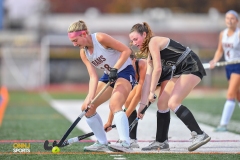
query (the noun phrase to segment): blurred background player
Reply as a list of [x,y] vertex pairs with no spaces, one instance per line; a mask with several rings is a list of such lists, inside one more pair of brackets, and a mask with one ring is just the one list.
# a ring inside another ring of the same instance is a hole
[[[73,45],[80,48],[80,56],[82,60],[86,66],[90,77],[89,84],[89,91],[87,97],[86,97],[82,106],[82,110],[85,110],[90,104],[90,110],[86,114],[86,120],[89,126],[92,130],[97,139],[97,142],[90,146],[84,147],[84,151],[108,151],[109,148],[112,151],[131,152],[129,134],[128,121],[127,117],[122,108],[135,82],[135,74],[130,57],[131,51],[127,46],[116,40],[110,36],[104,33],[96,33],[90,34],[85,22],[80,20],[71,24],[68,29],[68,36]],[[101,117],[99,115],[96,111],[97,107],[109,99],[110,98],[109,106],[112,113],[114,113],[114,120],[116,124],[119,135],[119,141],[115,144],[108,144]],[[91,103],[92,100],[98,92],[100,92],[109,81],[111,82],[111,87],[108,87],[106,91],[92,104]],[[95,68],[104,70],[103,76],[99,79]]]
[[[237,12],[233,10],[231,10],[226,13],[225,17],[225,21],[227,28],[222,31],[219,36],[218,48],[217,49],[215,53],[214,57],[210,62],[210,67],[212,70],[215,66],[215,63],[219,61],[224,53],[224,57],[227,62],[231,61],[240,60],[240,29],[237,27],[238,23],[238,17],[239,19]],[[227,125],[228,125],[233,113],[235,106],[235,99],[237,99],[240,107],[240,64],[230,64],[230,65],[225,66],[227,79],[229,84],[228,87],[226,99],[227,99],[225,103],[220,123],[220,125],[214,130],[218,132],[224,131],[227,131]]]
[[177,116],[188,128],[191,132],[192,138],[192,144],[188,148],[189,151],[193,151],[210,141],[210,137],[206,133],[202,131],[190,110],[181,103],[190,92],[201,80],[206,74],[201,62],[196,54],[192,50],[173,40],[167,37],[153,36],[153,32],[148,24],[145,22],[142,24],[138,23],[133,26],[130,31],[129,37],[133,45],[137,46],[141,51],[143,53],[148,53],[148,63],[145,81],[146,85],[144,84],[140,106],[138,110],[138,117],[143,118],[143,115],[139,113],[144,108],[148,101],[153,102],[155,101],[154,96],[154,92],[162,72],[162,66],[173,66],[172,77],[168,82],[158,100],[157,107],[158,105],[157,118],[157,129],[156,140],[147,147],[141,149],[145,151],[154,150],[169,150],[168,135],[170,120],[170,108]]
[[[133,89],[130,93],[125,103],[125,107],[127,118],[128,116],[129,125],[131,125],[133,121],[137,118],[137,113],[136,108],[141,99],[141,94],[144,83],[146,73],[147,65],[147,60],[145,59],[136,59],[136,55],[132,50],[132,54],[130,56],[132,60],[132,64],[135,70],[135,76],[136,82]],[[155,91],[155,94],[160,96],[161,93],[168,81],[171,77],[171,72],[169,72],[169,68],[165,67],[164,71],[162,74]],[[130,144],[132,148],[139,148],[139,146],[137,142],[137,129],[138,123],[137,123],[130,132],[129,137],[130,135]],[[112,123],[113,119],[113,115],[110,111],[110,114],[107,122],[104,126],[104,128],[108,128]],[[112,129],[110,128],[109,127],[108,131]]]

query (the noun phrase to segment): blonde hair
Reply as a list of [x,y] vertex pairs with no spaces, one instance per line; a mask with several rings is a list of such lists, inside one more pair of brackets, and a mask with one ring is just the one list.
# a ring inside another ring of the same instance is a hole
[[68,29],[68,33],[79,31],[84,30],[86,30],[87,34],[89,34],[89,31],[87,27],[85,22],[81,20],[80,20],[76,22],[75,22],[70,25]]
[[130,31],[130,33],[134,32],[135,31],[139,33],[141,35],[143,35],[144,31],[146,34],[146,36],[143,42],[142,47],[140,51],[141,51],[141,54],[147,54],[148,56],[149,50],[148,43],[149,45],[150,40],[153,36],[153,33],[149,25],[145,22],[143,22],[143,24],[138,23],[133,26]]

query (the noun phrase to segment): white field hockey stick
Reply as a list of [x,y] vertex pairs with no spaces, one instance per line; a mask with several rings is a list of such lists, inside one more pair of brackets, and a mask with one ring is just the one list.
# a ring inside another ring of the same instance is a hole
[[[88,133],[83,135],[68,139],[69,140],[65,140],[61,146],[57,146],[60,147],[64,147],[80,141],[84,139],[88,138],[94,135],[94,133],[92,132]],[[55,142],[54,140],[53,145],[53,147],[58,145],[56,140]],[[117,127],[115,126],[117,125],[113,125],[109,127],[114,128]]]
[[[56,146],[61,147],[64,142],[68,136],[78,123],[90,108],[88,106],[87,109],[84,110],[73,123],[70,127],[66,132],[62,138],[59,143],[56,144],[55,142],[55,144]],[[108,87],[111,83],[109,81],[105,86],[96,96],[92,101],[91,103],[94,103],[100,96]],[[47,139],[44,143],[44,149],[47,150],[51,150],[53,147],[53,145],[49,146],[49,142]]]
[[[215,65],[215,67],[225,66],[231,64],[236,64],[240,63],[240,58],[239,60],[231,61],[230,62],[224,61],[217,62]],[[210,69],[210,64],[208,63],[203,63],[204,70],[205,69]]]

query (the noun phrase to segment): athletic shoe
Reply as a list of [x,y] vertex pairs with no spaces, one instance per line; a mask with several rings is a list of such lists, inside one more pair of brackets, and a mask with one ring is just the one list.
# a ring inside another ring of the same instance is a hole
[[211,140],[211,136],[210,138],[206,133],[203,132],[203,134],[199,135],[194,131],[191,132],[192,138],[191,137],[192,141],[193,144],[192,145],[188,147],[188,151],[193,151],[197,149]]
[[107,144],[100,144],[97,140],[95,143],[89,146],[85,147],[84,148],[84,152],[105,152],[109,151],[108,146]]
[[130,144],[131,148],[140,148],[139,144],[138,144],[137,140],[133,139],[130,139]]
[[222,132],[229,131],[227,129],[227,125],[220,125],[213,131],[218,132]]
[[108,147],[109,150],[115,152],[132,152],[133,150],[131,147],[126,141],[119,140],[114,144],[109,144]]
[[169,145],[167,140],[165,140],[165,141],[161,143],[157,141],[153,141],[149,146],[145,147],[142,148],[142,151],[169,151],[170,150]]

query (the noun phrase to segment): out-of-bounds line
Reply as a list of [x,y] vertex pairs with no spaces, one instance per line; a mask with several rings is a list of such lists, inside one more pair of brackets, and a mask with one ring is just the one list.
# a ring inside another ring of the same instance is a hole
[[141,151],[143,152],[127,152],[129,153],[121,152],[61,152],[57,153],[47,152],[38,152],[22,153],[4,152],[0,152],[0,155],[35,155],[33,154],[40,155],[53,155],[51,154],[58,155],[70,155],[74,154],[89,155],[87,154],[96,155],[105,155],[109,154],[113,155],[114,154],[118,154],[120,153],[124,155],[125,154],[160,154],[158,153],[165,154],[240,154],[240,152],[179,152],[167,151],[163,151],[157,152],[159,151],[151,152]]
[[[0,140],[0,143],[40,143],[45,142],[45,140]],[[210,140],[210,142],[240,142],[240,140]],[[189,140],[169,140],[169,142],[192,142]],[[85,143],[92,142],[96,142],[93,140],[82,140],[78,142],[87,142]],[[151,142],[154,140],[138,140],[138,142]],[[109,140],[109,142],[115,142],[118,140]],[[55,140],[49,140],[49,142],[53,142]]]

